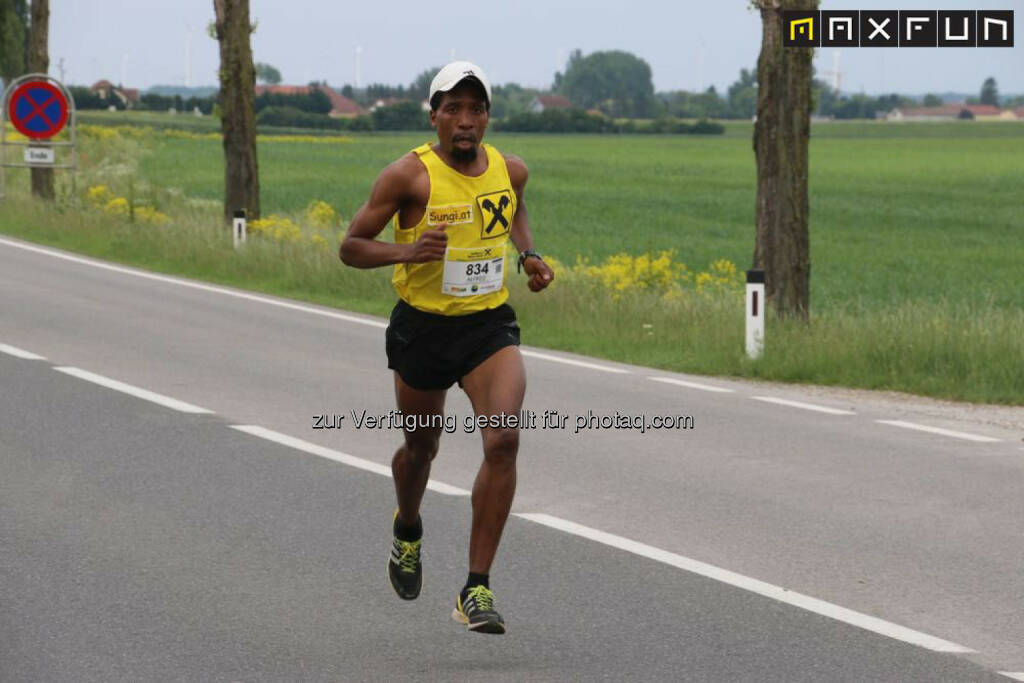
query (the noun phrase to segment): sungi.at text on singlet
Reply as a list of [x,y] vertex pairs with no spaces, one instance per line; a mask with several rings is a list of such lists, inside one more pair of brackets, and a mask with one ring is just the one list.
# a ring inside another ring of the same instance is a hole
[[497,307],[508,299],[508,291],[504,284],[506,265],[505,254],[511,226],[517,203],[503,156],[489,144],[480,145],[487,156],[487,170],[478,177],[465,176],[446,164],[427,143],[413,150],[427,169],[430,183],[430,194],[423,217],[416,225],[406,228],[400,227],[398,213],[394,218],[395,243],[412,244],[425,231],[447,223],[447,247],[444,260],[418,264],[404,263],[395,265],[392,281],[399,296],[415,308],[437,314],[457,316]]

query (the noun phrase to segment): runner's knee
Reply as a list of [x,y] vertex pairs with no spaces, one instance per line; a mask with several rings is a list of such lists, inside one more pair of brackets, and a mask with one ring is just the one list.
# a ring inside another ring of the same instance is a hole
[[433,460],[439,449],[439,436],[435,435],[417,435],[412,437],[408,436],[406,438],[405,449],[409,456],[419,463],[427,463]]
[[504,428],[506,429],[492,429],[486,430],[483,437],[485,458],[492,462],[499,461],[510,461],[515,459],[518,450],[519,440],[519,429]]

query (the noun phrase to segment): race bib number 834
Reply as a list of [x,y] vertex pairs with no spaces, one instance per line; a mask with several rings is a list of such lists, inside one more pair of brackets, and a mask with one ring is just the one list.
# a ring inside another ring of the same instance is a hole
[[498,247],[447,248],[445,256],[442,289],[443,294],[455,296],[468,296],[484,294],[500,290],[503,285],[505,242]]

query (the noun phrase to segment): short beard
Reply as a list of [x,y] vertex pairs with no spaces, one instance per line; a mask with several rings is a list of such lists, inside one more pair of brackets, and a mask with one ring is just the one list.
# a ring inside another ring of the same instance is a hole
[[477,146],[473,146],[473,147],[466,149],[455,147],[451,150],[451,155],[454,161],[461,162],[473,162],[477,157]]

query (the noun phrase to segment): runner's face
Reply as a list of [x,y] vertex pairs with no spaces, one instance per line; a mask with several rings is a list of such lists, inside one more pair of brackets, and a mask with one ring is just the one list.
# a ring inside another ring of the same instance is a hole
[[464,82],[443,95],[437,110],[431,111],[430,117],[432,126],[436,128],[442,148],[456,158],[470,160],[475,158],[477,148],[481,141],[489,121],[489,116],[486,100],[479,86]]

